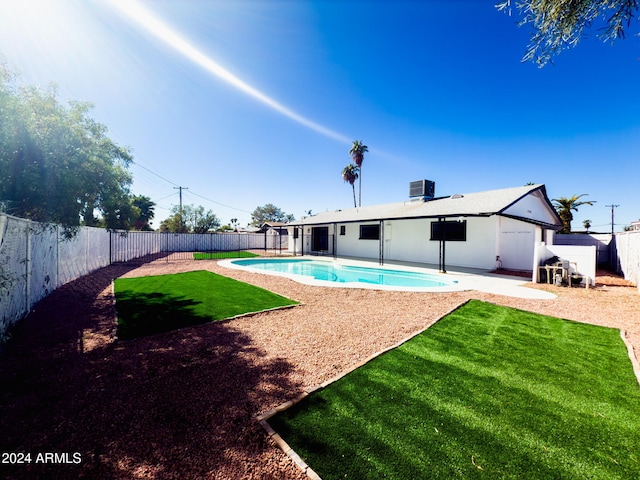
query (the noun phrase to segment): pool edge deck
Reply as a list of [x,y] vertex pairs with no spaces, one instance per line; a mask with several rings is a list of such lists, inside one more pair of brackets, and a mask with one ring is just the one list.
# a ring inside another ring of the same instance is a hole
[[329,288],[355,288],[394,291],[417,292],[438,292],[443,293],[476,290],[481,292],[502,295],[519,298],[550,300],[557,298],[555,294],[542,290],[527,288],[524,284],[530,282],[524,278],[516,277],[505,278],[499,275],[489,273],[487,270],[463,267],[457,267],[445,273],[439,272],[435,265],[406,262],[391,262],[381,265],[370,260],[341,257],[335,259],[331,257],[304,256],[281,258],[272,261],[309,260],[370,268],[379,268],[385,270],[397,270],[398,266],[410,272],[422,273],[431,275],[444,276],[450,281],[458,283],[446,286],[426,287],[408,287],[370,284],[357,282],[339,283],[317,280],[309,276],[278,272],[260,270],[234,264],[233,261],[239,259],[227,259],[218,261],[219,265],[226,268],[236,269],[261,274],[284,277],[305,285]]

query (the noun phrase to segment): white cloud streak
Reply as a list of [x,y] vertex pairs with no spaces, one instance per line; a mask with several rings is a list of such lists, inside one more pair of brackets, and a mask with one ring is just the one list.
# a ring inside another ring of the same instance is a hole
[[168,45],[187,58],[210,73],[249,96],[266,105],[277,112],[306,127],[325,136],[346,144],[352,143],[348,138],[297,113],[242,80],[220,65],[183,37],[159,18],[134,0],[110,0],[113,6],[131,20],[161,41]]

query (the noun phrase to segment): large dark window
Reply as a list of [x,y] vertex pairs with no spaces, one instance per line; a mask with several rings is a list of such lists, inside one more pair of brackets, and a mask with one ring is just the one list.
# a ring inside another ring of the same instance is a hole
[[328,227],[312,227],[312,251],[328,251],[329,238],[328,233]]
[[431,236],[430,240],[435,241],[466,241],[466,230],[467,222],[466,221],[437,221],[431,222]]
[[380,240],[380,224],[375,224],[373,225],[360,225],[360,239],[371,240]]

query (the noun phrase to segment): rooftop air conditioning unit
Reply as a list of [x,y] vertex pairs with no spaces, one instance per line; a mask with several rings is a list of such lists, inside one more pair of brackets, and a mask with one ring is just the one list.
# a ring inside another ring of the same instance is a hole
[[425,200],[429,200],[434,198],[435,194],[435,182],[428,180],[410,181],[410,198],[415,198],[419,197]]

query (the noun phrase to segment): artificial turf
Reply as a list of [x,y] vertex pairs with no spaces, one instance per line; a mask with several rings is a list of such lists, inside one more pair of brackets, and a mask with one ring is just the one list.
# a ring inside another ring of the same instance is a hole
[[166,275],[116,279],[114,283],[118,321],[117,336],[121,339],[130,339],[170,331],[175,329],[233,317],[238,315],[297,304],[296,302],[264,289],[207,271],[195,271],[191,272]]
[[254,253],[246,251],[220,251],[216,252],[194,252],[194,260],[208,260],[215,259],[238,258],[250,258],[260,256]]
[[386,353],[268,420],[270,424],[322,479],[464,479],[472,478],[553,479],[640,479],[640,388],[618,330],[573,322],[472,300],[396,349]]

